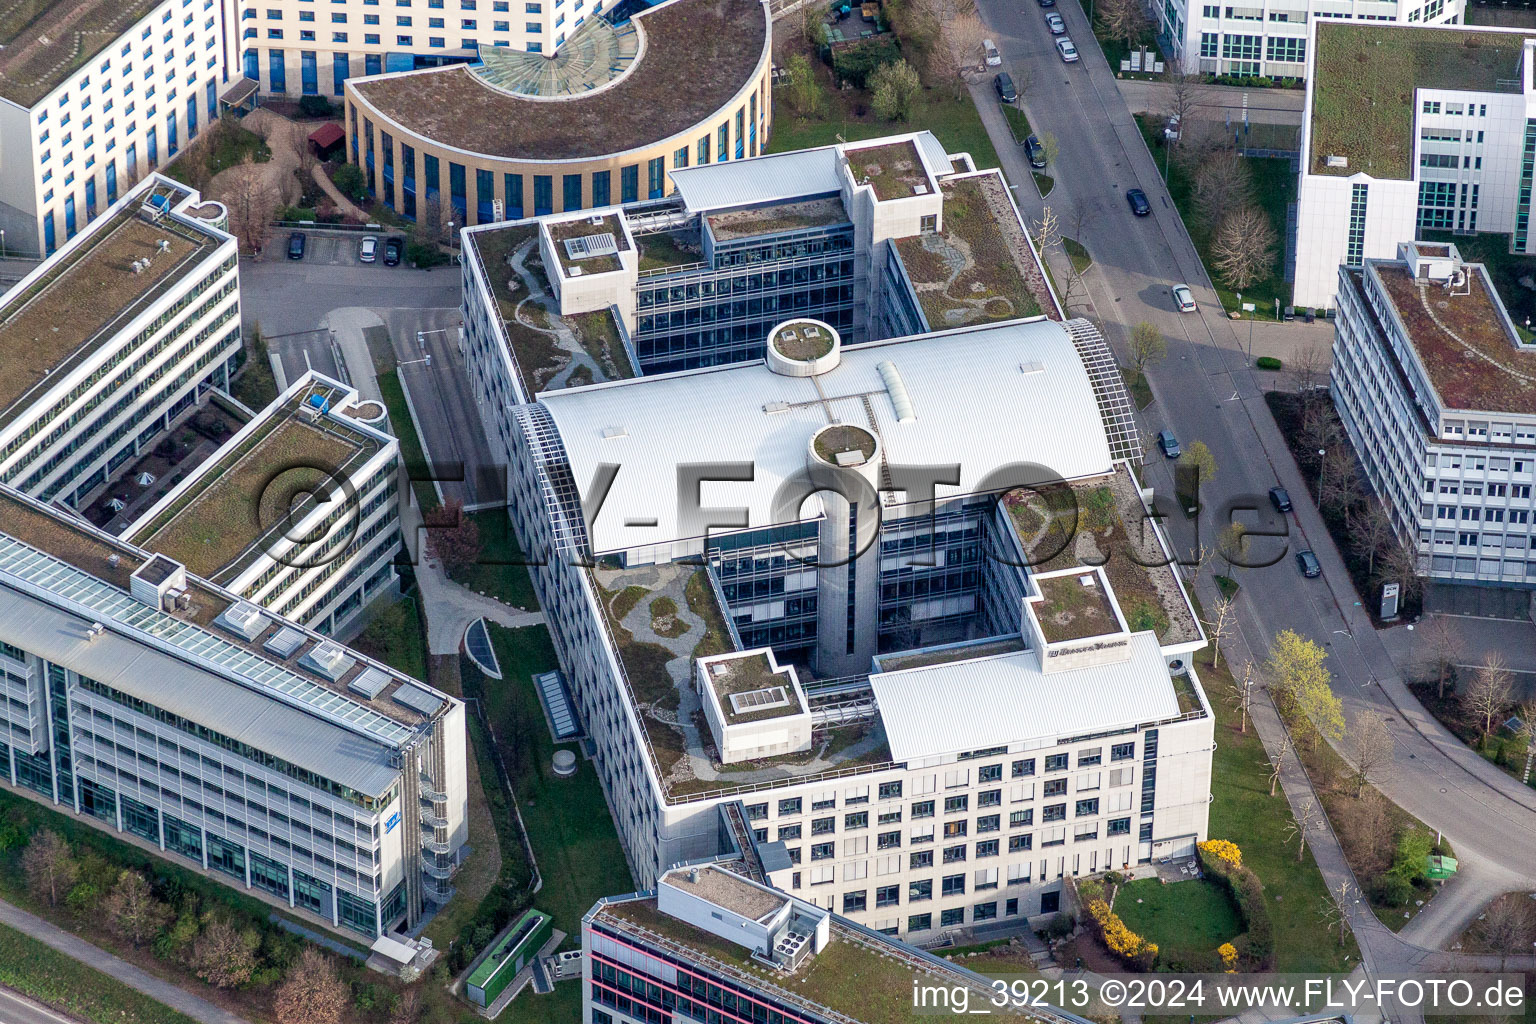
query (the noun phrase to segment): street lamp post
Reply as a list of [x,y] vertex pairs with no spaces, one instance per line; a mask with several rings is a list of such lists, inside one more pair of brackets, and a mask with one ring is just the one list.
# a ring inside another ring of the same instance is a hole
[[1326,449],[1319,449],[1318,454],[1320,458],[1319,485],[1318,486],[1318,499],[1320,505],[1322,503],[1326,466],[1325,461]]

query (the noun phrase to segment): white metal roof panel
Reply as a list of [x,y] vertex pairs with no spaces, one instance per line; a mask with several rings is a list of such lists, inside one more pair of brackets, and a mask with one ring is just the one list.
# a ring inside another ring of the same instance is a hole
[[1126,662],[1051,673],[1040,672],[1037,653],[1030,651],[870,675],[870,681],[894,761],[1001,746],[1033,739],[1053,739],[1175,717],[1181,712],[1156,634],[1145,631],[1131,636],[1131,658]]
[[384,746],[213,673],[201,671],[185,661],[129,639],[109,628],[90,640],[86,636],[88,621],[7,587],[0,587],[0,638],[90,678],[363,793],[382,796],[399,776]]
[[915,134],[913,141],[922,153],[924,158],[935,175],[942,176],[953,173],[955,169],[946,152],[943,144],[929,131],[922,131]]
[[705,165],[672,171],[672,179],[687,209],[695,213],[782,201],[840,190],[838,147],[830,146],[731,162]]
[[[843,422],[869,426],[865,402],[854,395],[865,394],[890,465],[959,465],[959,487],[938,489],[939,498],[979,492],[993,470],[1019,463],[1036,463],[1069,480],[1105,474],[1112,468],[1112,457],[1089,378],[1071,340],[1060,323],[1039,319],[845,347],[838,368],[816,377],[831,413]],[[794,519],[774,514],[775,496],[784,482],[804,470],[811,435],[829,421],[812,379],[780,376],[760,362],[677,373],[545,393],[539,397],[559,431],[576,481],[586,487],[604,463],[621,467],[588,532],[595,552],[612,552],[701,536],[698,521],[683,522],[678,495],[678,468],[691,463],[752,463],[753,481],[703,483],[699,503],[706,508],[745,509],[751,529]],[[888,360],[900,372],[914,417],[901,423],[877,366]],[[1018,368],[1025,359],[1040,362],[1045,372],[1024,373]],[[787,402],[790,408],[768,415],[765,404]]]

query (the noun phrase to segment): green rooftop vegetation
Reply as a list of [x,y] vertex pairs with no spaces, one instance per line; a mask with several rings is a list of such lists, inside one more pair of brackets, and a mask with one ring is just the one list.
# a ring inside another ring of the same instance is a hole
[[703,261],[702,245],[696,229],[685,232],[658,232],[634,236],[639,256],[638,270],[643,273],[663,270],[674,267],[695,265]]
[[[1334,24],[1325,22],[1317,27],[1309,172],[1346,177],[1361,172],[1383,179],[1411,179],[1417,88],[1520,93],[1519,66],[1524,36],[1518,33],[1383,25]],[[1326,160],[1331,156],[1345,157],[1348,166],[1329,167]]]
[[838,465],[838,455],[857,452],[860,457],[856,465],[868,461],[876,452],[876,438],[867,430],[852,424],[840,424],[822,429],[814,438],[813,446],[817,458],[831,465]]
[[784,326],[773,334],[771,341],[774,348],[787,359],[810,362],[822,358],[831,352],[833,344],[832,334],[826,329],[802,322],[794,322]]
[[[775,672],[764,653],[710,663],[709,668],[709,682],[715,693],[722,713],[729,724],[735,725],[800,714],[803,710],[787,671]],[[781,686],[789,703],[760,709],[745,708],[740,712],[735,711],[730,697]]]
[[153,9],[159,0],[16,0],[0,9],[0,96],[26,107],[36,103]]
[[926,190],[930,180],[915,146],[910,140],[896,143],[850,150],[846,153],[855,181],[873,186],[876,199],[881,201],[906,198],[920,194],[919,186]]
[[606,273],[620,269],[621,265],[617,254],[610,254],[573,259],[569,254],[565,242],[571,240],[606,234],[611,235],[618,250],[627,251],[629,247],[623,228],[615,214],[606,214],[601,216],[601,223],[595,224],[587,217],[550,223],[545,223],[552,242],[552,247],[560,261],[564,272],[569,276],[576,269],[585,275]]
[[[1111,603],[1096,575],[1080,577],[1076,575],[1035,579],[1044,599],[1035,605],[1035,613],[1047,641],[1051,643],[1075,640],[1117,632],[1120,628]],[[1091,580],[1091,584],[1084,584],[1083,579]]]
[[712,214],[708,218],[710,228],[716,238],[726,240],[843,224],[848,222],[849,218],[840,197],[827,197]]

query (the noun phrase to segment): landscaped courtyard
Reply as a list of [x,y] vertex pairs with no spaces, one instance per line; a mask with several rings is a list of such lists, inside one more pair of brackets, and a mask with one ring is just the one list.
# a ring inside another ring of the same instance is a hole
[[1156,878],[1133,881],[1119,887],[1112,908],[1129,929],[1159,946],[1161,959],[1165,962],[1181,959],[1186,953],[1206,956],[1242,932],[1243,926],[1237,910],[1225,889],[1217,882],[1202,879],[1165,883]]

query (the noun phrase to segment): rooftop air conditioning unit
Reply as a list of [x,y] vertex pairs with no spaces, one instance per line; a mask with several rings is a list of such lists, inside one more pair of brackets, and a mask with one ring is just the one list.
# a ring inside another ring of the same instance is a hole
[[86,636],[88,640],[93,640],[104,632],[104,624],[98,621],[93,621],[89,626],[86,632]]

